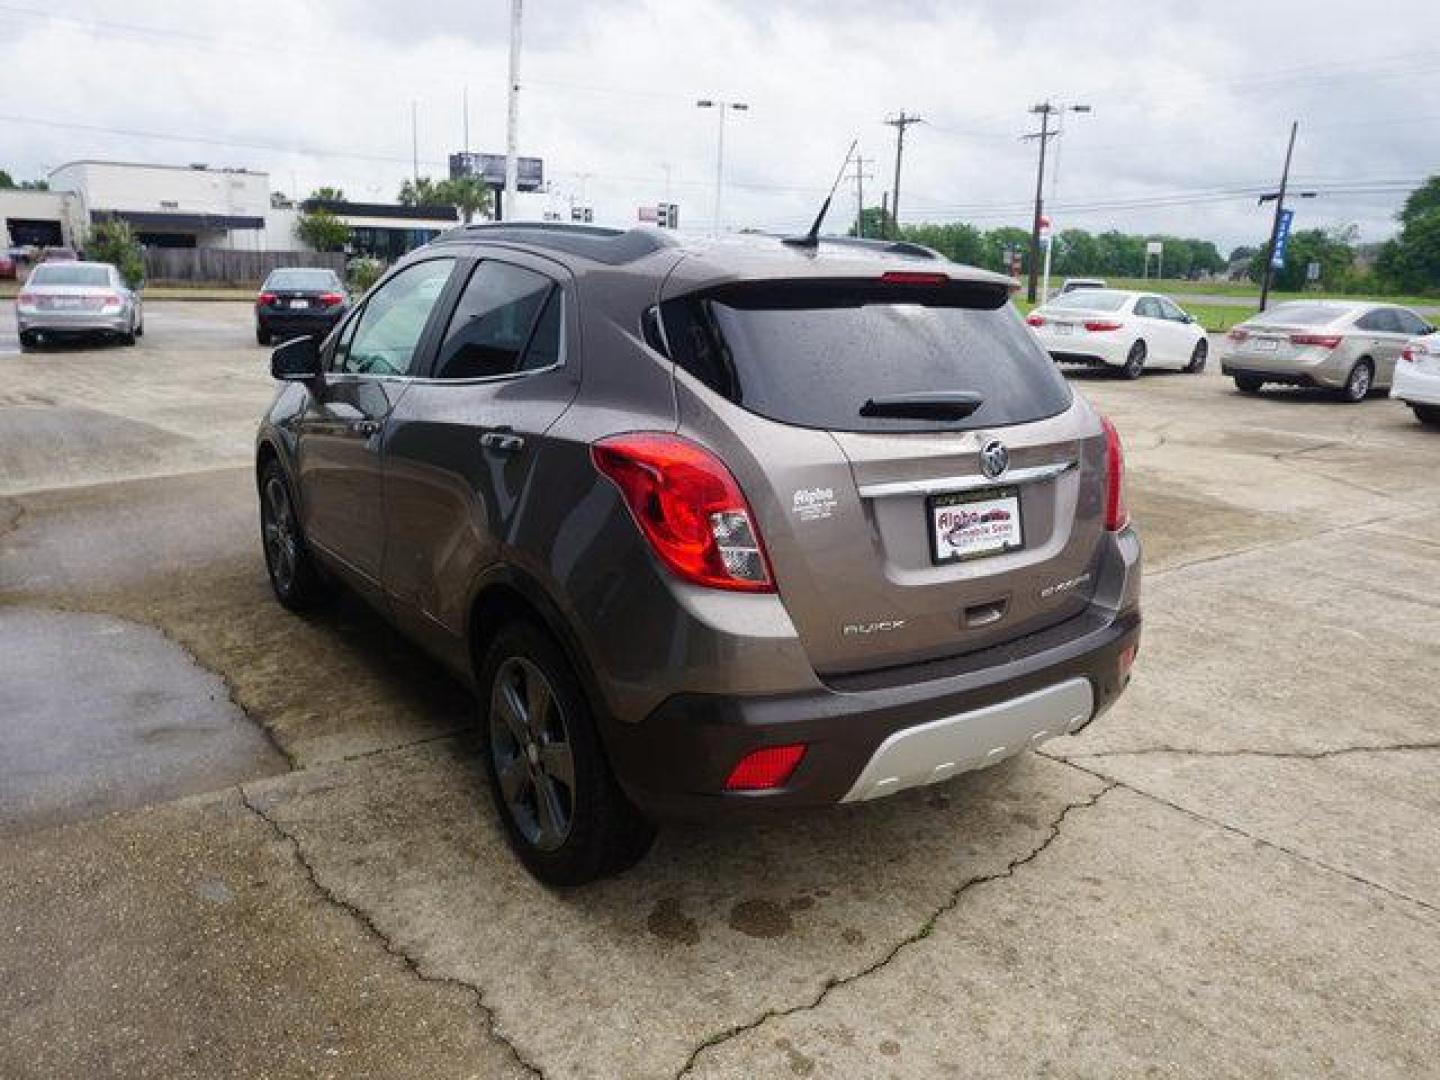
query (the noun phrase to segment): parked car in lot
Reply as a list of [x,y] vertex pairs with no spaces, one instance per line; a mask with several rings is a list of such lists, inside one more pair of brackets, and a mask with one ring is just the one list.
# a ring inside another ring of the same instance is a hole
[[1124,689],[1139,640],[1140,543],[1124,508],[1122,451],[1116,431],[1059,374],[1009,303],[1010,279],[872,240],[797,246],[764,236],[684,245],[656,231],[520,224],[462,227],[404,258],[326,340],[291,340],[272,354],[272,374],[284,382],[258,433],[256,462],[265,560],[277,599],[295,610],[317,602],[329,581],[345,581],[474,687],[494,800],[513,850],[541,880],[569,885],[617,871],[642,856],[660,819],[706,819],[870,799],[988,765],[1094,720]]
[[1440,336],[1432,334],[1413,339],[1402,349],[1400,361],[1396,366],[1390,396],[1409,405],[1418,420],[1428,425],[1440,427]]
[[1195,373],[1203,371],[1208,357],[1208,339],[1203,328],[1168,297],[1149,293],[1104,289],[1086,289],[1066,293],[1033,310],[1026,320],[1056,363],[1115,368],[1124,378],[1136,379],[1147,366],[1167,366]]
[[1221,368],[1242,392],[1254,393],[1268,383],[1332,389],[1349,402],[1361,402],[1372,390],[1390,388],[1399,356],[1411,338],[1431,332],[1431,326],[1408,308],[1376,303],[1322,300],[1299,300],[1282,303],[1237,325],[1228,333]]
[[322,337],[334,327],[349,309],[349,298],[343,283],[334,271],[323,268],[278,268],[270,273],[261,287],[255,303],[257,344],[268,345],[274,340],[307,335]]
[[1075,291],[1087,289],[1104,289],[1108,287],[1106,279],[1094,278],[1066,278],[1059,291],[1059,295],[1064,295]]
[[89,336],[107,336],[132,346],[144,330],[143,304],[140,295],[127,286],[114,266],[107,263],[71,261],[46,261],[35,268],[17,295],[16,312],[20,344],[27,349],[41,342]]
[[17,263],[14,257],[6,252],[0,252],[0,279],[13,280],[17,277]]

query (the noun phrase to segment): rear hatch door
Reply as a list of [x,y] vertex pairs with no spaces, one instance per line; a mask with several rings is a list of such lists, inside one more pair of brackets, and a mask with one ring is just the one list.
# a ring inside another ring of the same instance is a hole
[[897,284],[884,280],[808,280],[733,283],[662,305],[668,343],[675,358],[681,431],[711,445],[730,465],[752,505],[784,601],[815,669],[822,674],[855,672],[962,654],[1006,642],[1066,619],[1087,606],[1103,527],[1104,453],[1098,418],[1078,400],[1015,312],[1003,284]]

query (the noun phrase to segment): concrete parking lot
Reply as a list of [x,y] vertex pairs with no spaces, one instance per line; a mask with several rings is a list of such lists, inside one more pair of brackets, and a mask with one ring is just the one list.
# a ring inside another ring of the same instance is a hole
[[249,443],[271,388],[246,304],[152,303],[140,345],[17,353],[10,307],[0,313],[0,995],[0,1076],[47,1076],[1109,1076],[1440,1076],[1440,784],[1440,662],[1440,438],[1387,399],[1350,407],[1302,390],[1241,397],[1218,375],[1153,374],[1131,384],[1081,373],[1073,381],[1114,418],[1128,446],[1131,506],[1147,544],[1146,634],[1130,693],[1091,729],[986,772],[886,800],[742,829],[669,828],[646,861],[622,878],[565,894],[540,888],[506,852],[468,729],[467,696],[435,666],[354,601],[302,620],[271,601],[260,555]]

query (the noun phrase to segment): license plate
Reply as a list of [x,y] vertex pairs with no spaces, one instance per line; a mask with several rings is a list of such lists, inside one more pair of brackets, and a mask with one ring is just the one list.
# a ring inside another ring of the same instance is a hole
[[1024,547],[1018,487],[991,488],[978,491],[944,493],[930,497],[927,508],[933,561],[938,564],[967,560],[1016,550]]
[[1063,336],[1072,334],[1073,329],[1073,325],[1064,323],[1055,323],[1053,326],[1054,334]]
[[54,304],[57,309],[81,309],[84,305],[84,300],[77,297],[60,297],[53,301]]
[[289,301],[289,307],[293,309],[304,309],[309,307],[309,301],[305,299],[293,299]]
[[1258,351],[1268,351],[1272,352],[1277,350],[1279,343],[1277,339],[1269,338],[1258,338],[1254,340],[1254,348]]

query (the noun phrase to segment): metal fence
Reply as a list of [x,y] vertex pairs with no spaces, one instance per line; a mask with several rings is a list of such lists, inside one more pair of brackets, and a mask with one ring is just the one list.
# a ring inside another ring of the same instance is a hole
[[272,270],[281,267],[325,267],[335,270],[343,279],[345,268],[344,253],[324,253],[309,251],[248,251],[213,248],[151,248],[145,250],[146,278],[148,283],[163,285],[203,284],[257,287]]

